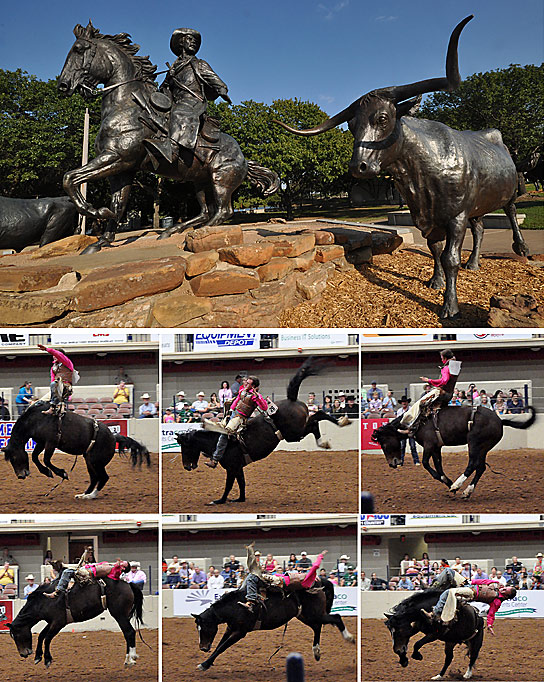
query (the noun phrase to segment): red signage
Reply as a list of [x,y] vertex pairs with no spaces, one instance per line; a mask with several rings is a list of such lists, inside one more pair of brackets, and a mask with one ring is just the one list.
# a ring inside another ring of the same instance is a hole
[[384,424],[389,422],[390,418],[375,418],[371,419],[361,419],[361,432],[362,450],[380,450],[380,445],[370,440],[374,430]]
[[0,600],[0,632],[9,632],[8,624],[11,624],[13,620],[13,601],[9,600]]
[[128,436],[127,421],[126,419],[109,419],[107,420],[99,420],[109,427],[110,431],[115,435],[119,435]]

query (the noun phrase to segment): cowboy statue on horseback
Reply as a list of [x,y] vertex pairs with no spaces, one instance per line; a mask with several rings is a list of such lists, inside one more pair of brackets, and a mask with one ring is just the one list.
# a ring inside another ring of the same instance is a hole
[[66,409],[66,404],[73,392],[73,386],[79,379],[79,375],[72,362],[64,353],[61,349],[48,348],[41,344],[37,344],[39,349],[49,353],[53,356],[53,363],[51,367],[51,385],[50,408],[42,413],[47,414],[63,414]]
[[434,380],[427,377],[420,377],[421,380],[433,387],[407,410],[400,421],[398,431],[402,434],[413,435],[415,426],[422,412],[422,408],[426,408],[426,412],[432,409],[435,413],[441,408],[448,405],[452,398],[454,389],[461,370],[461,362],[457,361],[451,349],[445,349],[439,353],[442,362],[440,378]]
[[246,377],[239,390],[238,394],[230,406],[231,414],[230,418],[224,427],[225,432],[220,435],[216,448],[210,460],[204,463],[209,467],[215,468],[223,456],[227,447],[229,436],[237,436],[239,439],[241,433],[244,429],[248,420],[257,408],[266,413],[269,409],[269,405],[267,401],[257,390],[260,384],[258,377],[253,375]]
[[494,635],[493,626],[496,613],[504,601],[514,598],[517,592],[515,587],[501,585],[498,580],[473,578],[469,585],[468,580],[449,567],[444,569],[437,579],[438,587],[450,583],[458,586],[451,587],[443,591],[432,611],[428,612],[421,609],[424,616],[431,622],[438,622],[448,625],[454,620],[459,604],[475,601],[490,605],[487,615],[487,630]]
[[323,550],[306,573],[302,573],[297,570],[288,571],[283,574],[267,574],[263,572],[255,556],[254,549],[254,542],[247,546],[247,560],[248,574],[244,583],[246,590],[246,602],[238,602],[243,606],[255,614],[263,600],[258,589],[271,586],[282,589],[286,592],[292,592],[313,587],[317,577],[317,572],[324,556],[327,554],[327,550]]
[[230,104],[232,103],[228,95],[228,87],[205,61],[196,57],[201,44],[201,36],[198,31],[188,28],[179,28],[173,32],[170,42],[171,51],[178,57],[169,69],[167,75],[159,90],[172,99],[169,120],[169,134],[165,141],[160,142],[155,139],[144,139],[144,145],[153,158],[164,159],[171,163],[181,157],[187,165],[191,165],[196,146],[200,126],[207,109],[207,103],[220,97]]

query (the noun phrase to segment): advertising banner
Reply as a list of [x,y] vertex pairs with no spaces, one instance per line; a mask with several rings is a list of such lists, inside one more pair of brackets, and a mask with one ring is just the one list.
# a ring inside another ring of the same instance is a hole
[[389,334],[386,333],[382,334],[361,334],[361,343],[363,347],[369,344],[385,344],[383,343],[392,344],[396,343],[398,344],[406,342],[424,342],[433,341],[433,334],[425,333],[418,334],[414,333],[400,334]]
[[234,333],[220,332],[218,333],[195,333],[193,348],[195,352],[211,352],[237,349],[250,350],[260,348],[260,334],[256,333]]
[[12,623],[13,619],[13,609],[14,603],[10,600],[0,600],[0,632],[9,632],[8,625]]
[[[11,436],[12,429],[15,422],[11,421],[12,422],[0,422],[0,448],[6,447],[9,440]],[[31,438],[25,445],[25,451],[31,452],[34,448],[36,444]]]
[[103,422],[106,426],[107,425],[111,432],[116,435],[128,436],[128,421],[125,419],[110,419],[106,420],[98,420]]
[[279,348],[301,349],[331,347],[338,346],[348,346],[348,332],[336,332],[325,330],[317,330],[315,331],[306,332],[296,331],[280,332],[278,342]]
[[[174,616],[189,616],[193,613],[200,614],[229,590],[223,589],[176,589],[173,596],[174,600],[173,606],[174,612]],[[357,616],[357,607],[358,587],[341,587],[335,586],[335,595],[333,605],[331,612],[344,616]]]
[[0,346],[4,347],[29,346],[29,332],[4,332],[0,334]]
[[496,618],[544,618],[544,592],[532,590],[520,590],[513,600],[504,601],[499,609],[496,613]]
[[472,341],[476,340],[483,341],[493,341],[502,340],[506,341],[511,340],[529,340],[533,338],[533,334],[525,332],[527,333],[489,333],[467,334],[457,334],[455,338],[459,341]]
[[374,418],[370,419],[361,419],[361,446],[363,450],[381,450],[380,445],[370,440],[375,429],[390,421],[390,418]]
[[110,331],[104,330],[89,331],[81,332],[72,330],[68,331],[63,330],[59,331],[51,330],[51,346],[59,345],[63,346],[68,345],[80,345],[101,343],[126,343],[127,337],[126,333],[114,330]]
[[161,426],[161,452],[180,452],[181,450],[176,438],[178,433],[201,429],[202,425],[198,423],[163,423]]

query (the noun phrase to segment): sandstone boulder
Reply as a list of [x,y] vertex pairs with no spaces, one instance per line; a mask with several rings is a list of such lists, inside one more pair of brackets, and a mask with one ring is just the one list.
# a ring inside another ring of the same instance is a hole
[[202,227],[191,231],[186,234],[185,248],[189,251],[196,252],[194,253],[211,250],[218,250],[221,248],[244,243],[242,229],[240,225],[233,226]]
[[37,264],[35,265],[17,267],[13,266],[6,267],[1,269],[0,282],[0,290],[4,291],[23,292],[39,291],[56,286],[64,275],[72,271],[71,265],[47,265]]
[[61,316],[72,307],[72,296],[70,292],[49,292],[45,293],[35,293],[31,296],[18,294],[14,295],[6,294],[2,295],[0,309],[4,326],[15,325],[34,325],[51,321]]
[[372,232],[372,255],[389,254],[398,248],[403,245],[403,237],[395,233],[381,232],[375,231],[377,232]]
[[180,293],[177,290],[168,294],[156,302],[152,309],[152,314],[158,324],[162,327],[178,327],[189,321],[203,316],[212,310],[212,304],[211,299],[200,297],[185,293]]
[[190,280],[191,289],[196,296],[217,296],[243,293],[251,289],[258,287],[260,283],[259,278],[254,271],[234,266],[219,267],[219,265],[211,271],[197,276]]
[[266,242],[257,242],[253,244],[242,244],[230,247],[225,247],[219,250],[219,259],[234,265],[246,267],[256,267],[269,262],[274,254],[274,244]]
[[297,235],[274,235],[266,240],[274,245],[274,257],[296,257],[308,251],[314,247],[315,243],[315,235],[311,232]]
[[500,328],[513,327],[517,328],[526,327],[536,327],[540,328],[544,327],[544,306],[536,300],[533,296],[521,294],[517,294],[513,296],[492,296],[490,300],[490,310],[488,316],[488,323],[490,327],[502,327]]
[[326,245],[324,246],[317,246],[316,249],[315,261],[321,263],[325,263],[340,257],[344,256],[345,251],[343,246],[337,245]]
[[186,261],[186,277],[193,277],[207,272],[213,268],[219,259],[219,255],[217,251],[201,251],[203,252],[195,253],[187,252]]
[[54,257],[64,255],[75,255],[88,246],[98,241],[97,237],[82,235],[72,235],[63,239],[50,243],[34,251],[29,255],[33,259],[37,259]]
[[296,288],[305,299],[310,300],[323,292],[326,287],[328,276],[327,270],[324,268],[315,268],[312,270],[305,273],[297,279]]
[[293,259],[285,257],[275,257],[270,260],[270,262],[257,268],[258,276],[261,282],[267,282],[279,279],[283,277],[295,268],[296,264]]

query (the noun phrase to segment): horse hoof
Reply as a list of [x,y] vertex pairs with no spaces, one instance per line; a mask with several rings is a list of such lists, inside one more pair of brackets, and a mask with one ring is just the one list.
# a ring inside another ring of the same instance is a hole
[[48,668],[51,666],[52,660],[48,661],[45,662],[45,667]]
[[87,255],[96,253],[100,251],[102,247],[100,246],[98,242],[95,243],[88,246],[82,251],[81,250],[80,255]]
[[165,230],[157,237],[157,240],[161,240],[166,239],[172,236],[173,236],[174,232],[172,232]]
[[203,665],[205,664],[198,664],[196,669],[200,671],[206,671],[208,668]]
[[237,498],[231,501],[235,502],[240,502],[242,503],[246,501],[245,497],[243,498],[239,497],[241,498]]
[[38,657],[40,658],[35,658],[34,660],[34,664],[38,664],[42,661],[42,657]]
[[438,279],[434,277],[424,283],[426,287],[437,290],[444,288],[446,282],[442,279]]
[[66,471],[63,470],[61,476],[61,478],[65,480],[69,480],[69,477]]
[[412,658],[416,660],[423,660],[423,657],[421,653],[419,652],[413,652],[412,654]]
[[224,504],[228,501],[227,500],[223,500],[219,499],[219,500],[210,501],[206,506],[212,506]]

